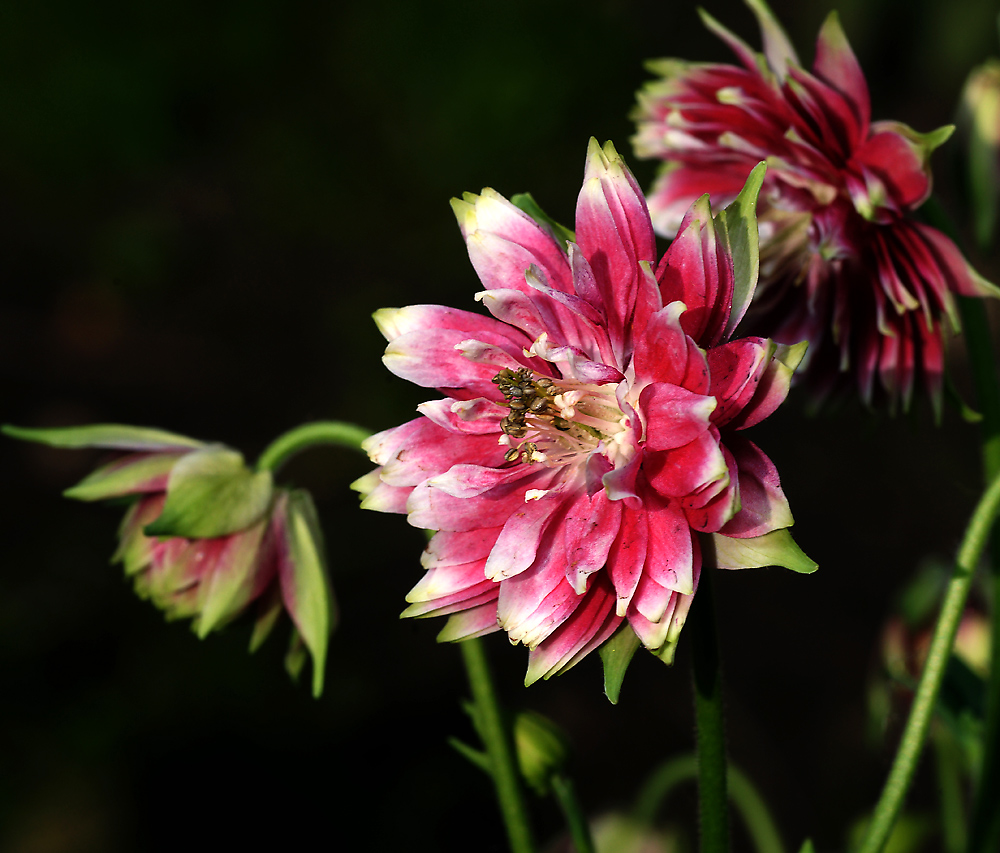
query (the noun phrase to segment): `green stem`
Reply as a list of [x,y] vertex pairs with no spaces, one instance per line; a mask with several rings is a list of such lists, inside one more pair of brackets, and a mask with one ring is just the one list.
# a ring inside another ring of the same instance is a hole
[[693,606],[692,621],[692,655],[695,702],[698,767],[701,853],[727,853],[729,846],[728,809],[725,740],[721,666],[710,572],[703,572]]
[[575,849],[576,853],[596,853],[588,823],[576,797],[572,780],[567,776],[556,774],[551,779],[552,790],[558,802],[566,820]]
[[321,421],[301,425],[283,434],[273,441],[262,453],[257,463],[257,470],[274,472],[294,455],[308,448],[319,445],[335,445],[360,450],[362,442],[373,433],[355,424],[333,421]]
[[932,729],[931,740],[934,751],[940,800],[943,848],[944,853],[962,853],[966,844],[966,821],[962,800],[959,747],[949,732],[940,724]]
[[502,816],[506,827],[512,853],[534,853],[535,848],[531,833],[526,802],[522,791],[511,732],[504,722],[487,660],[483,643],[477,637],[459,643],[462,653],[476,710],[477,728],[486,748]]
[[[983,738],[983,759],[972,815],[969,853],[991,853],[1000,847],[1000,811],[995,804],[1000,801],[1000,688],[1000,615],[1000,532],[994,529],[990,551],[989,572],[991,592],[991,663],[986,685],[985,704],[986,711]],[[977,392],[977,404],[982,414],[983,463],[986,482],[991,482],[1000,470],[1000,386],[997,379],[992,343],[984,306],[980,300],[961,299],[960,303],[970,361]]]
[[986,686],[985,701],[986,714],[983,738],[983,759],[980,771],[978,788],[974,804],[970,838],[969,853],[993,853],[1000,848],[1000,808],[996,807],[1000,799],[1000,705],[1000,540],[995,529],[992,539],[992,559],[990,563],[991,609],[990,669]]
[[[743,820],[757,853],[784,853],[784,848],[775,822],[764,801],[747,776],[734,766],[729,764],[727,776],[729,795]],[[635,824],[646,827],[652,827],[664,802],[675,789],[685,782],[696,777],[699,763],[694,755],[685,755],[667,762],[657,769],[644,786],[637,800],[633,816]]]
[[858,853],[879,853],[885,845],[913,778],[918,758],[925,739],[954,639],[978,561],[986,545],[1000,502],[1000,475],[994,479],[976,507],[960,547],[953,575],[949,583],[937,622],[924,668],[894,762]]

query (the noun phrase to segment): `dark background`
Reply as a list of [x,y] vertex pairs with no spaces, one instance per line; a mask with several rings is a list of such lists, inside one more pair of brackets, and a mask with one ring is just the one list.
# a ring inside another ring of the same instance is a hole
[[[32,427],[113,421],[157,426],[241,448],[251,460],[275,435],[305,420],[333,418],[383,429],[408,419],[428,393],[392,377],[378,361],[384,344],[369,317],[376,308],[434,301],[471,309],[478,285],[447,202],[451,196],[488,185],[507,195],[529,189],[548,212],[571,225],[588,138],[613,139],[646,186],[655,169],[628,156],[632,94],[647,79],[641,60],[664,55],[730,61],[725,48],[702,29],[693,5],[639,0],[480,3],[383,0],[343,5],[259,2],[139,4],[98,0],[0,5],[0,420]],[[120,509],[67,502],[58,493],[88,473],[96,457],[0,441],[4,530],[0,571],[0,849],[25,853],[254,849],[502,851],[504,843],[488,780],[445,745],[450,734],[473,738],[458,702],[467,694],[457,648],[434,644],[440,621],[398,621],[405,593],[418,578],[422,535],[399,517],[362,512],[347,485],[371,466],[350,451],[317,450],[288,465],[284,478],[313,491],[323,520],[342,620],[332,640],[325,695],[318,702],[284,676],[280,635],[250,658],[245,623],[199,642],[183,624],[168,624],[109,567]],[[776,462],[797,519],[794,535],[822,569],[808,578],[773,568],[718,576],[732,757],[761,785],[792,847],[811,833],[822,851],[842,847],[845,828],[874,803],[893,750],[867,739],[865,697],[879,630],[894,595],[927,554],[950,558],[980,486],[976,431],[949,409],[938,429],[926,408],[894,420],[853,409],[816,419],[797,395],[752,437]],[[551,715],[575,742],[577,787],[591,814],[626,806],[657,763],[693,748],[685,641],[674,670],[640,653],[615,708],[603,697],[597,655],[553,682],[521,687],[526,654],[494,634],[488,644],[504,699]],[[965,74],[998,48],[991,0],[853,0],[839,6],[844,27],[868,75],[876,118],[897,118],[925,131],[951,121]],[[776,1],[774,6],[807,63],[826,6]],[[758,46],[753,16],[734,0],[719,0],[708,11]],[[692,827],[696,800],[687,792],[666,805],[663,823]],[[561,826],[551,801],[537,807],[538,834],[551,840]],[[948,199],[948,155],[937,154],[937,177]],[[932,802],[927,766],[914,806]],[[958,385],[967,387],[960,346],[952,348]]]

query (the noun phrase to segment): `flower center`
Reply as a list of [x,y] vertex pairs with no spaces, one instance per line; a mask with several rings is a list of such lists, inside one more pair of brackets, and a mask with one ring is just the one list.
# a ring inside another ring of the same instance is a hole
[[528,463],[539,462],[550,466],[565,465],[576,457],[598,450],[614,461],[624,453],[623,440],[628,430],[628,419],[620,409],[615,394],[616,384],[595,385],[536,375],[526,367],[513,370],[504,368],[493,379],[511,412],[501,420],[501,444],[510,447],[505,454],[506,461]]

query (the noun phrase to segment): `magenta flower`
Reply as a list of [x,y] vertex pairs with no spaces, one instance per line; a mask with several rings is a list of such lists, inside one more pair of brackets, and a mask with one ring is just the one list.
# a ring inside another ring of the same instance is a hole
[[118,498],[133,498],[120,527],[120,541],[113,562],[121,562],[138,595],[151,601],[170,619],[192,618],[192,628],[201,639],[254,608],[257,617],[250,645],[252,652],[267,638],[283,611],[288,613],[294,625],[286,667],[296,677],[310,655],[313,661],[313,691],[318,696],[322,689],[327,642],[337,614],[322,554],[322,538],[310,496],[304,491],[275,488],[269,471],[250,471],[238,451],[154,429],[111,424],[57,429],[3,428],[11,436],[67,448],[97,447],[115,451],[117,457],[65,492],[67,497],[88,501]]
[[[453,202],[491,317],[429,304],[380,310],[374,318],[389,342],[383,361],[394,374],[447,395],[421,405],[419,418],[374,436],[364,445],[378,468],[356,484],[368,509],[406,513],[412,526],[436,531],[422,558],[425,575],[409,594],[406,616],[451,616],[438,639],[459,640],[502,629],[530,649],[526,683],[564,671],[607,640],[625,623],[646,647],[670,661],[704,563],[730,568],[778,564],[809,571],[814,566],[794,545],[786,529],[793,521],[773,463],[741,432],[768,416],[782,401],[803,347],[783,347],[761,337],[728,341],[752,296],[756,272],[756,230],[751,211],[762,169],[736,204],[713,221],[707,197],[693,205],[674,242],[659,264],[649,212],[635,180],[610,143],[602,149],[592,139],[577,209],[575,241],[560,238],[566,230],[531,217],[491,189]],[[735,271],[729,245],[740,247]]]
[[750,170],[763,159],[769,164],[758,207],[761,238],[761,283],[747,319],[750,328],[788,344],[807,338],[811,345],[802,369],[821,396],[856,383],[866,404],[882,398],[892,408],[908,406],[916,382],[929,392],[936,409],[941,401],[944,326],[959,327],[954,295],[997,296],[1000,292],[973,272],[950,239],[910,216],[931,194],[930,153],[952,133],[948,126],[925,136],[898,122],[871,122],[868,86],[834,13],[821,28],[812,73],[803,69],[784,32],[762,0],[747,0],[761,24],[765,53],[760,55],[705,13],[705,24],[732,48],[743,66],[663,60],[650,67],[663,78],[647,85],[638,95],[636,154],[667,161],[648,199],[656,231],[672,237],[691,202],[707,190],[716,204],[726,204],[737,195]]

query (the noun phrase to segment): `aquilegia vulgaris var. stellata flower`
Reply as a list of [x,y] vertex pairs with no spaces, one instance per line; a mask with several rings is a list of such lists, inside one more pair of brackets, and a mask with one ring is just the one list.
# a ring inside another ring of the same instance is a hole
[[707,190],[716,204],[727,204],[740,190],[750,170],[762,160],[769,164],[758,207],[761,239],[760,287],[747,317],[749,329],[786,343],[808,340],[811,346],[801,369],[820,397],[856,384],[866,403],[885,400],[891,409],[908,405],[918,382],[940,407],[945,324],[959,328],[954,295],[999,296],[999,292],[971,269],[949,237],[910,216],[931,193],[930,153],[950,135],[950,126],[925,135],[895,121],[870,122],[870,100],[866,81],[834,13],[820,30],[812,73],[803,69],[787,37],[762,0],[747,0],[760,21],[765,52],[760,55],[704,12],[705,24],[732,49],[744,67],[661,59],[649,67],[663,78],[650,83],[638,94],[636,154],[666,161],[648,200],[656,231],[672,237],[689,205]]
[[82,501],[131,500],[119,530],[119,545],[112,561],[121,562],[138,595],[161,609],[168,620],[191,618],[191,627],[201,639],[254,609],[256,621],[249,646],[252,652],[267,638],[284,611],[294,624],[286,668],[296,678],[309,656],[313,661],[313,694],[322,693],[327,643],[336,619],[336,608],[323,554],[322,536],[309,493],[274,486],[271,472],[250,470],[237,450],[160,430],[119,424],[96,424],[70,428],[34,429],[3,427],[6,434],[63,448],[99,448],[113,452],[113,458],[64,494]]
[[422,559],[426,574],[408,596],[410,616],[451,615],[439,639],[458,640],[501,629],[530,649],[527,683],[563,671],[603,643],[625,622],[646,647],[670,661],[704,563],[731,568],[778,564],[806,571],[814,567],[787,534],[792,518],[772,461],[740,432],[769,416],[783,399],[803,346],[786,347],[758,337],[729,341],[752,296],[756,275],[756,225],[751,212],[764,168],[760,166],[735,204],[714,220],[706,196],[693,206],[659,265],[649,212],[637,183],[610,143],[602,148],[592,139],[577,207],[575,236],[547,221],[532,203],[537,220],[490,189],[453,203],[474,266],[486,290],[478,295],[493,317],[432,305],[380,310],[374,317],[389,342],[383,361],[397,375],[448,395],[419,406],[422,417],[369,438],[365,448],[380,467],[357,483],[368,509],[407,513],[411,525],[436,531]]

